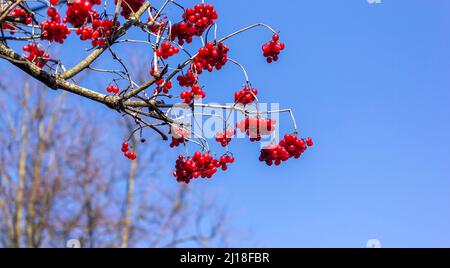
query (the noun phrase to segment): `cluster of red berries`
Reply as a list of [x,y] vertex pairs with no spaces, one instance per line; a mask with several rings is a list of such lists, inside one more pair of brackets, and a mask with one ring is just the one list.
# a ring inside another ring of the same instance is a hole
[[29,44],[23,47],[23,51],[30,53],[24,58],[32,62],[40,68],[44,67],[45,65],[48,61],[50,57],[49,54],[45,53],[42,49],[38,48],[35,44],[31,43],[29,43]]
[[125,157],[131,160],[136,160],[137,158],[137,157],[136,153],[129,151],[129,146],[128,142],[124,141],[126,142],[123,142],[121,150],[124,154]]
[[[106,39],[110,37],[112,28],[113,26],[113,20],[109,20],[107,19],[103,20],[99,20],[97,19],[92,22],[92,26],[93,30],[91,38],[92,38],[92,44],[94,47],[97,46],[104,46],[106,43]],[[116,28],[117,27],[121,24],[117,20],[116,24]]]
[[13,25],[10,24],[6,22],[4,23],[2,23],[2,30],[5,31],[9,30],[11,35],[14,35],[15,31],[15,27],[14,29]]
[[298,159],[306,150],[308,146],[313,146],[313,142],[311,138],[306,138],[306,145],[304,140],[299,138],[294,135],[286,134],[283,140],[280,141],[278,145],[271,145],[262,149],[259,159],[262,162],[266,162],[267,165],[271,166],[274,164],[277,166],[293,157],[293,158]]
[[309,136],[306,140],[300,139],[295,135],[292,135],[288,134],[284,136],[284,139],[279,142],[279,145],[286,149],[289,152],[290,156],[296,158],[294,159],[298,159],[301,155],[307,148],[308,145],[309,147],[313,146],[313,142],[311,138]]
[[21,8],[15,8],[10,14],[10,16],[18,18],[24,19],[27,24],[30,24],[32,22],[32,18],[31,18],[29,13],[25,10]]
[[262,162],[266,162],[267,165],[271,166],[275,163],[276,167],[277,166],[281,164],[281,162],[287,161],[290,157],[289,153],[286,149],[279,145],[271,145],[262,149],[260,155],[259,160]]
[[167,81],[163,79],[158,79],[156,82],[156,83],[158,87],[155,91],[154,93],[156,94],[161,91],[166,94],[168,94],[170,89],[172,88],[172,83],[171,81]]
[[196,30],[196,35],[201,36],[207,28],[214,24],[214,21],[218,19],[218,15],[212,4],[198,4],[191,8],[187,8],[183,15],[183,19],[189,23],[195,26]]
[[183,21],[172,26],[170,40],[174,41],[178,38],[178,44],[183,45],[186,41],[188,44],[192,42],[194,36],[201,36],[207,28],[214,24],[214,22],[218,17],[213,5],[207,4],[200,4],[190,8],[186,9],[183,15]]
[[250,142],[260,141],[263,135],[264,136],[268,135],[272,132],[275,131],[276,121],[277,120],[272,119],[268,119],[252,117],[248,117],[243,120],[237,123],[237,128],[242,132],[247,134],[250,138]]
[[185,42],[189,44],[193,41],[193,37],[195,34],[197,30],[195,26],[187,23],[185,22],[182,22],[175,24],[172,26],[170,40],[172,42],[178,39],[178,44],[182,46]]
[[236,130],[234,129],[229,129],[224,132],[225,133],[219,132],[216,135],[216,141],[220,143],[223,146],[221,147],[226,147],[230,143],[232,138],[236,135]]
[[219,71],[222,67],[222,66],[226,64],[228,60],[228,56],[227,54],[229,50],[227,46],[220,42],[216,44],[211,42],[199,49],[198,54],[194,59],[193,66],[195,66],[197,73],[201,74],[203,69],[212,72],[215,67]]
[[177,128],[176,127],[172,128],[172,141],[170,145],[171,148],[177,147],[182,144],[184,144],[187,140],[190,133],[188,132],[190,131],[181,128]]
[[170,143],[170,147],[172,148],[180,146],[180,145],[185,143],[187,141],[183,138],[178,138],[172,137],[172,142]]
[[[128,19],[131,15],[131,14],[136,12],[142,6],[145,1],[146,0],[123,0],[121,4],[122,10],[120,14],[126,19]],[[115,0],[114,3],[117,4],[118,0]]]
[[271,41],[263,45],[262,48],[264,57],[266,57],[268,63],[271,63],[278,60],[280,52],[285,49],[285,44],[279,41],[279,36],[278,34],[274,34]]
[[234,163],[234,158],[231,156],[223,156],[218,160],[214,158],[210,155],[208,153],[204,154],[200,152],[196,152],[192,158],[190,157],[186,158],[180,155],[176,162],[175,171],[173,174],[177,179],[178,182],[189,183],[192,179],[203,178],[212,178],[213,175],[217,173],[219,167],[224,171],[228,169],[227,163],[228,164]]
[[183,99],[185,104],[191,104],[193,99],[197,100],[198,99],[203,99],[206,97],[206,93],[203,90],[199,85],[200,84],[194,84],[191,89],[189,92],[189,90],[181,92],[180,94],[180,98]]
[[149,30],[155,34],[159,34],[160,32],[161,31],[166,27],[167,23],[167,22],[163,20],[167,19],[167,16],[165,16],[164,19],[160,19],[157,21],[151,22],[154,20],[150,17],[148,18],[147,27]]
[[42,33],[41,40],[48,40],[51,42],[63,43],[70,31],[65,23],[61,23],[61,19],[60,15],[54,7],[49,7],[47,11],[47,15],[51,18],[50,19],[43,21],[40,26]]
[[97,5],[101,4],[101,0],[73,0],[72,3],[67,3],[66,17],[64,19],[64,23],[69,23],[78,28],[99,18],[99,14],[93,9],[93,5]]
[[159,47],[156,51],[156,53],[158,57],[162,57],[163,59],[167,59],[172,56],[179,53],[179,49],[178,48],[173,46],[171,43],[167,42],[162,42],[160,48]]
[[247,105],[253,103],[256,99],[256,97],[258,93],[257,89],[253,88],[253,89],[248,85],[246,85],[242,90],[235,92],[235,103],[238,104]]
[[118,86],[108,86],[106,89],[107,92],[112,93],[117,95],[118,93],[119,95],[119,91],[120,91]]
[[197,83],[198,77],[198,76],[189,69],[185,75],[181,75],[177,77],[178,83],[179,81],[180,86],[185,87],[191,87],[195,84]]

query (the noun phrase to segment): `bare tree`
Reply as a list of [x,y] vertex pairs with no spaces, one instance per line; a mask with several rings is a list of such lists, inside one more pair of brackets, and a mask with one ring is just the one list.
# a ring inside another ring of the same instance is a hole
[[[221,208],[216,205],[208,207],[205,202],[199,202],[197,194],[186,186],[164,185],[157,170],[138,172],[144,165],[155,164],[155,155],[163,155],[158,146],[148,146],[137,161],[123,161],[121,154],[109,153],[102,134],[102,122],[94,117],[87,119],[82,111],[73,105],[64,94],[55,97],[26,80],[15,83],[13,92],[2,85],[0,92],[0,170],[0,242],[3,247],[63,247],[69,239],[78,239],[84,247],[174,247],[191,243],[200,246],[224,245],[225,212],[214,215]],[[143,141],[132,135],[135,151]],[[209,230],[205,232],[201,225],[204,220]]]

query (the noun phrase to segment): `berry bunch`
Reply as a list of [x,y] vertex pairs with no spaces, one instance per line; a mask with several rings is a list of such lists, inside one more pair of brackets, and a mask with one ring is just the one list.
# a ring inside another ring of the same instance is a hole
[[266,147],[261,150],[261,153],[259,159],[262,162],[266,162],[267,165],[272,166],[274,162],[276,166],[277,166],[281,164],[281,162],[287,161],[290,157],[289,153],[286,149],[279,145],[271,145],[267,147]]
[[291,158],[298,159],[306,150],[309,145],[309,147],[313,146],[313,142],[311,138],[306,138],[306,145],[304,140],[299,138],[295,135],[286,134],[278,145],[271,145],[262,149],[259,159],[262,162],[266,162],[266,164],[270,166],[274,164],[277,166]]
[[201,36],[207,28],[214,24],[214,21],[218,19],[218,15],[212,4],[198,4],[191,8],[187,8],[183,15],[183,19],[194,26],[196,29],[195,35]]
[[180,146],[180,145],[185,143],[187,141],[183,138],[178,138],[172,137],[172,141],[169,146],[172,148]]
[[285,44],[279,41],[279,36],[278,34],[274,34],[271,41],[263,45],[262,48],[264,57],[266,57],[268,63],[271,63],[278,60],[280,52],[285,49]]
[[81,27],[87,23],[91,22],[95,19],[99,19],[99,14],[93,9],[92,9],[94,5],[98,5],[101,4],[101,0],[73,0],[73,3],[67,3],[66,17],[64,18],[64,22],[72,24],[73,26],[77,28]]
[[225,171],[228,169],[228,166],[226,165],[234,163],[235,160],[233,156],[223,155],[225,156],[221,156],[220,161],[219,161],[221,165],[222,170]]
[[188,130],[176,127],[173,127],[172,130],[172,141],[170,145],[171,148],[177,147],[182,144],[184,144],[187,140],[190,134],[190,133]]
[[198,54],[194,59],[193,65],[196,69],[197,73],[201,74],[203,69],[212,72],[215,67],[219,71],[222,67],[222,66],[226,64],[228,60],[228,56],[227,54],[229,50],[227,46],[220,42],[216,44],[211,42],[199,49]]
[[271,119],[265,119],[257,117],[248,117],[243,120],[237,123],[237,127],[241,132],[245,133],[250,137],[250,141],[254,142],[256,141],[260,141],[263,135],[264,136],[268,135],[272,132],[275,131],[276,121],[277,120]]
[[185,87],[192,87],[197,82],[198,78],[198,76],[189,69],[185,75],[181,75],[177,77],[178,83],[179,81],[180,86]]
[[91,39],[93,34],[93,30],[92,27],[88,26],[84,26],[79,28],[78,28],[75,33],[78,35],[80,35],[80,39],[84,41],[85,40]]
[[257,89],[253,88],[253,89],[248,85],[246,85],[242,90],[235,92],[235,103],[238,104],[247,105],[252,103],[256,100],[256,96],[258,93]]
[[137,157],[136,153],[129,151],[129,146],[128,142],[124,141],[126,142],[123,142],[121,150],[124,154],[125,157],[131,160],[136,160],[137,158]]
[[195,26],[187,23],[185,22],[181,22],[173,25],[171,30],[170,41],[174,42],[177,38],[178,40],[178,44],[182,46],[185,42],[189,44],[193,41],[193,37],[197,31]]
[[24,20],[27,24],[31,24],[32,20],[29,13],[25,10],[21,8],[15,8],[9,15],[13,17],[20,18]]
[[118,93],[119,95],[119,91],[120,91],[118,87],[119,86],[108,86],[106,89],[107,92],[112,93],[117,95]]
[[192,179],[203,178],[212,178],[213,175],[217,173],[219,167],[223,170],[227,170],[228,168],[227,164],[234,162],[234,158],[225,156],[219,160],[215,159],[210,155],[208,153],[204,154],[200,152],[196,152],[193,157],[184,158],[183,156],[179,156],[178,160],[176,161],[175,172],[172,174],[176,177],[178,182],[189,183]]
[[[153,23],[153,19],[149,17],[147,24],[147,28],[152,32],[155,34],[159,34],[160,32],[161,31],[166,27],[167,23],[166,21],[160,19],[159,21],[154,21]],[[167,19],[167,17],[163,18],[166,19]]]
[[162,57],[163,59],[167,59],[172,56],[179,53],[179,49],[168,42],[162,42],[160,48],[159,47],[156,51],[156,53],[158,57]]
[[49,55],[32,43],[29,43],[29,44],[23,47],[23,51],[30,53],[24,58],[32,62],[40,68],[44,67],[45,65],[48,61],[50,57]]
[[[137,11],[142,6],[145,1],[146,0],[123,0],[121,4],[121,6],[122,10],[120,14],[126,19],[128,19],[131,15],[133,13]],[[117,4],[118,0],[115,0],[114,3]]]
[[3,32],[4,31],[9,30],[10,34],[14,35],[15,31],[15,27],[13,27],[13,25],[9,23],[6,22],[1,24]]
[[61,19],[60,15],[54,7],[49,7],[47,11],[47,15],[51,18],[42,22],[40,26],[42,33],[41,40],[48,40],[51,42],[63,43],[70,31],[65,23],[61,23]]
[[221,147],[226,147],[231,141],[231,140],[236,134],[236,130],[234,129],[229,129],[224,132],[225,133],[219,132],[216,135],[216,141],[220,143],[223,146]]
[[184,21],[173,25],[172,27],[170,39],[172,41],[178,40],[178,44],[183,45],[186,41],[188,44],[192,42],[194,36],[201,36],[207,28],[214,24],[214,22],[218,17],[213,5],[204,4],[200,4],[190,8],[186,9],[183,15]]
[[206,96],[206,94],[198,84],[194,84],[191,89],[190,91],[184,91],[180,93],[180,98],[183,99],[185,104],[191,104],[193,99],[204,99]]
[[156,81],[156,83],[158,87],[155,91],[154,93],[156,94],[161,91],[166,94],[168,94],[170,89],[172,88],[172,83],[169,79],[169,81],[167,81],[163,79],[160,79]]
[[279,145],[287,150],[290,156],[295,158],[298,159],[301,155],[307,148],[305,144],[304,140],[298,138],[297,136],[288,134],[284,136],[284,139],[279,142]]

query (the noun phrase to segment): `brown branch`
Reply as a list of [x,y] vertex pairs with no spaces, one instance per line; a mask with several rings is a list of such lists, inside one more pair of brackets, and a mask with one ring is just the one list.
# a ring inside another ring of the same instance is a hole
[[139,19],[145,12],[151,6],[149,2],[145,2],[138,11],[131,16],[128,20],[123,26],[119,27],[117,31],[113,33],[113,34],[108,43],[110,44],[105,46],[96,48],[92,53],[71,69],[66,71],[61,74],[61,79],[68,79],[73,77],[85,69],[89,67],[89,65],[93,63],[103,52],[119,38],[126,34],[129,28],[131,28]]

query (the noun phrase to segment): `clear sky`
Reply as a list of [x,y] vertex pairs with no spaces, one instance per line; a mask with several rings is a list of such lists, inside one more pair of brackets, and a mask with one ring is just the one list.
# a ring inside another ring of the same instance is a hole
[[[307,152],[302,160],[289,162],[280,168],[269,168],[257,161],[257,146],[241,143],[236,147],[239,160],[227,175],[218,176],[213,184],[229,202],[237,228],[249,228],[251,235],[237,240],[235,246],[306,247],[364,247],[369,239],[379,239],[383,247],[450,247],[450,2],[445,0],[422,1],[402,0],[382,0],[382,4],[369,4],[367,0],[239,1],[215,1],[221,14],[221,33],[257,21],[268,22],[280,31],[287,48],[278,64],[265,65],[259,54],[259,44],[268,38],[268,34],[257,31],[246,34],[229,42],[234,57],[247,66],[253,84],[260,89],[260,98],[294,108],[303,135],[314,137],[317,145]],[[233,83],[226,72],[216,80],[217,99]],[[282,124],[290,126],[286,117]]]
[[[384,0],[379,4],[371,4],[366,0],[295,0],[288,1],[248,0],[213,1],[219,13],[219,37],[254,22],[266,22],[281,32],[281,39],[288,45],[277,64],[267,65],[261,54],[261,45],[272,37],[267,31],[255,30],[227,42],[231,49],[230,56],[246,66],[253,85],[259,89],[261,102],[278,102],[281,106],[294,108],[302,136],[314,137],[316,146],[307,151],[301,160],[288,162],[279,167],[268,167],[258,161],[259,145],[241,141],[231,144],[237,161],[227,173],[221,173],[208,183],[198,181],[193,185],[216,194],[227,207],[232,219],[233,247],[365,247],[368,239],[379,239],[383,247],[450,247],[450,1]],[[216,102],[229,102],[232,95],[242,84],[242,75],[236,67],[230,64],[221,72],[205,76],[203,81],[207,88],[208,100]],[[291,132],[289,118],[282,117],[283,132]],[[168,163],[167,175],[171,180],[172,163]],[[68,65],[77,60],[74,54]],[[71,49],[60,52],[71,54]],[[180,1],[187,4],[194,1]]]

